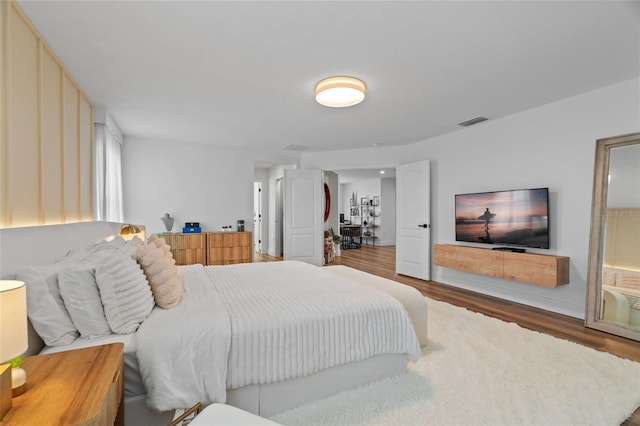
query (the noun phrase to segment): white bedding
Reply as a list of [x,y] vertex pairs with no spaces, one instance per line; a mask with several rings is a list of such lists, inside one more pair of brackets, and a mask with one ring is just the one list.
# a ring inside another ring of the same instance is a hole
[[212,266],[191,265],[183,268],[185,294],[180,306],[170,310],[155,309],[138,331],[136,341],[140,371],[147,393],[147,405],[154,410],[162,411],[190,406],[198,400],[205,404],[226,401],[226,390],[253,384],[265,384],[305,376],[323,369],[385,353],[406,353],[411,360],[418,359],[420,348],[414,330],[403,306],[391,296],[306,263],[283,262]]
[[213,402],[226,402],[226,383],[227,361],[231,336],[231,329],[228,314],[216,290],[208,280],[202,265],[191,265],[182,268],[185,291],[181,304],[169,310],[155,307],[148,318],[141,325],[136,333],[137,355],[140,372],[146,393],[146,402],[148,407],[156,411],[166,411],[178,408],[187,408],[199,401],[206,405]]

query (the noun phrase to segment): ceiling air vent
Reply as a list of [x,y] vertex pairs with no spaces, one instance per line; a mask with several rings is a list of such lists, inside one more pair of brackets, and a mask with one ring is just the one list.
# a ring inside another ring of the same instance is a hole
[[458,123],[458,125],[466,127],[469,126],[488,120],[487,118],[483,117],[477,117],[466,121]]
[[286,150],[299,151],[304,151],[308,149],[308,147],[299,145],[291,144],[289,144],[282,149]]

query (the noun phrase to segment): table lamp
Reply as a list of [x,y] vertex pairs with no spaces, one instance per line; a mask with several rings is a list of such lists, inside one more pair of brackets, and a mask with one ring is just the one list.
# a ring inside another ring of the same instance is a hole
[[131,224],[127,224],[121,226],[120,234],[122,238],[126,240],[130,240],[136,237],[138,237],[144,240],[144,231],[137,226]]
[[26,387],[26,374],[22,368],[12,368],[8,362],[25,353],[28,347],[27,315],[26,302],[26,287],[24,282],[11,280],[0,280],[0,363],[5,363],[0,366],[0,420],[11,407],[12,394],[20,395]]

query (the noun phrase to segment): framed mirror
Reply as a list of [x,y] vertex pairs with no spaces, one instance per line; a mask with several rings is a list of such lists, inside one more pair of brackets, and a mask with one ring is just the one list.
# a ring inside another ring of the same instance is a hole
[[330,190],[328,184],[324,182],[324,193],[325,197],[324,212],[324,222],[327,222],[330,216],[331,202]]
[[585,326],[640,341],[640,133],[636,133],[597,140],[596,146],[587,283],[587,293]]

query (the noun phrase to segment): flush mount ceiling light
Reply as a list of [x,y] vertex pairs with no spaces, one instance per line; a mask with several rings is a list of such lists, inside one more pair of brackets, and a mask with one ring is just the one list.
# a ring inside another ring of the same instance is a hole
[[348,107],[358,104],[364,100],[366,89],[365,83],[356,78],[343,76],[338,76],[325,79],[317,83],[315,90],[316,97],[316,101],[322,105],[329,107]]

